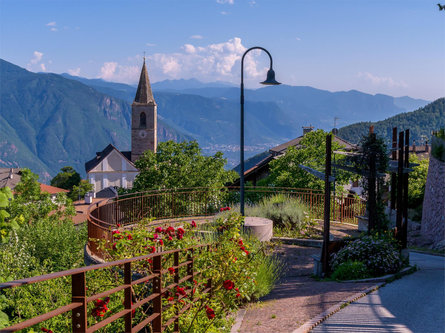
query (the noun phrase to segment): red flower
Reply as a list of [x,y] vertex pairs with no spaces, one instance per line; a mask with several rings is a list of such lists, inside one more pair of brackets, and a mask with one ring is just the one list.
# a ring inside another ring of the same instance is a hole
[[159,239],[159,243],[162,247],[163,245],[164,244],[162,239]]
[[170,302],[174,301],[174,298],[173,297],[170,297],[166,300]]
[[169,234],[170,235],[175,233],[175,231],[173,227],[169,226],[165,231],[165,233]]
[[239,245],[241,246],[245,245],[243,243],[243,240],[241,239],[239,239],[238,242]]
[[156,232],[153,236],[153,239],[158,239],[158,237],[159,237],[157,233]]
[[45,328],[43,327],[42,326],[41,331],[51,333],[53,333],[53,331]]
[[180,226],[177,230],[177,233],[180,234],[184,234],[185,232],[186,231],[182,228]]
[[112,235],[119,234],[120,234],[120,231],[115,229],[116,230],[112,230]]
[[228,210],[232,209],[230,207],[226,207],[227,211]]
[[149,259],[148,257],[147,262],[151,264],[153,263],[153,260],[150,258]]
[[109,304],[110,299],[111,298],[107,297],[102,300],[100,299],[96,300],[95,305],[96,307],[92,309],[92,315],[96,317],[104,317],[104,314],[109,310],[107,307],[108,302]]
[[215,316],[214,310],[211,308],[207,306],[206,309],[206,313],[209,320],[210,318],[210,320],[214,318]]
[[173,267],[169,267],[168,270],[171,275],[173,275],[175,273],[175,269]]
[[233,282],[230,280],[225,280],[223,283],[223,287],[227,290],[232,290],[234,287],[234,282]]
[[247,256],[251,253],[250,252],[246,250],[243,252],[245,252]]
[[168,240],[171,241],[173,238],[170,236],[168,236]]
[[177,237],[178,240],[182,240],[183,238],[183,234],[178,234]]
[[239,248],[243,251],[246,249],[244,248],[246,247],[242,246]]
[[162,233],[164,230],[163,231],[162,227],[157,227],[155,230],[155,232],[160,233]]
[[115,250],[116,250],[116,246],[117,244],[115,241],[112,245],[112,249]]
[[117,224],[118,229],[120,226],[121,228],[121,224]]
[[235,288],[235,291],[239,292],[239,288]]
[[177,287],[177,293],[183,296],[186,296],[187,294],[185,290],[183,290],[185,289],[178,286]]
[[222,206],[220,209],[220,212],[224,211],[224,208]]
[[127,237],[127,239],[132,240],[133,239],[131,234],[128,234]]
[[197,225],[195,221],[193,219],[191,222],[191,226],[193,227],[197,227]]
[[237,298],[241,296],[240,293],[237,293],[236,296]]
[[150,246],[150,250],[152,254],[153,253],[156,252],[156,248],[154,246]]

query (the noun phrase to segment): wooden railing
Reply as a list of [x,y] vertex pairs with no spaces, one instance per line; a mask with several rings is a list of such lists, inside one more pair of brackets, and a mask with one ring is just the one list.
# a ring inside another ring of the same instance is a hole
[[[186,295],[179,296],[177,300],[187,297],[192,301],[180,308],[167,322],[163,318],[162,298],[165,292],[169,291],[187,282],[193,283],[194,278],[203,273],[194,271],[195,256],[207,249],[208,245],[200,245],[191,248],[171,250],[133,258],[121,260],[59,272],[0,284],[0,290],[11,288],[19,288],[27,285],[64,277],[71,277],[71,289],[72,293],[71,302],[52,311],[0,330],[2,332],[13,332],[31,327],[52,318],[71,311],[72,332],[94,332],[110,324],[123,317],[124,321],[124,332],[138,332],[146,326],[151,326],[152,332],[162,332],[173,323],[175,332],[179,330],[179,318],[181,314],[188,310],[195,300],[193,288],[187,289]],[[92,325],[89,325],[87,308],[88,304],[105,297],[116,295],[120,290],[124,292],[123,309],[115,313],[110,313],[103,319]],[[86,273],[102,269],[117,270],[123,277],[123,283],[119,284],[113,288],[93,295],[88,295],[88,286]],[[173,282],[166,286],[163,280],[163,275],[167,273],[171,276],[170,272],[162,267],[162,260],[167,256],[173,256],[173,267],[174,271]],[[151,284],[151,289],[144,298],[134,302],[134,287],[143,284]],[[147,271],[148,275],[140,276],[140,270],[136,276],[132,267],[137,264],[148,260],[152,260],[152,269]],[[138,323],[134,323],[134,312],[150,303],[150,313]],[[211,293],[211,281],[207,281],[201,293]],[[180,276],[181,267],[186,267],[184,276]],[[185,260],[180,260],[181,254],[186,256]]]

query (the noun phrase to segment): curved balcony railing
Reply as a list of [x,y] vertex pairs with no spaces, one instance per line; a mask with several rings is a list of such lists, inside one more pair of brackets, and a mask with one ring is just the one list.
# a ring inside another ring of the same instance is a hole
[[[118,225],[125,226],[136,224],[143,219],[152,219],[157,220],[216,215],[220,207],[239,204],[239,187],[208,188],[200,187],[198,188],[188,188],[157,190],[120,196],[116,198],[103,200],[91,206],[88,211],[88,232],[89,240],[88,247],[92,254],[101,258],[101,254],[94,239],[112,240],[111,230]],[[297,198],[307,206],[309,215],[317,220],[323,218],[324,204],[324,193],[320,190],[292,188],[270,187],[245,187],[245,200],[247,204],[254,204],[267,197],[276,194],[284,194],[290,197]],[[332,196],[331,209],[331,219],[342,222],[357,223],[356,216],[364,214],[365,206],[361,199],[341,196]]]

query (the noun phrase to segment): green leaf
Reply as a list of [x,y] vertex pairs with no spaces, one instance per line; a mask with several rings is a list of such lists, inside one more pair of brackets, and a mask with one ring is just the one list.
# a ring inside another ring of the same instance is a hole
[[7,314],[0,310],[0,328],[4,328],[8,326],[9,326],[9,318]]

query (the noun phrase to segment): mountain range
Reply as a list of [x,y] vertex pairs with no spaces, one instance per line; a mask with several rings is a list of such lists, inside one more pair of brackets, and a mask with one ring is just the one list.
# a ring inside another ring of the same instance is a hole
[[[84,176],[84,163],[110,143],[122,150],[128,150],[130,145],[130,125],[131,103],[135,97],[136,86],[104,81],[100,79],[88,79],[61,74],[33,73],[0,59],[1,88],[0,93],[0,166],[5,167],[17,166],[30,168],[41,175],[43,181],[47,181],[66,165],[71,165]],[[397,98],[385,95],[371,95],[356,91],[340,92],[331,92],[308,87],[281,86],[255,89],[246,89],[246,110],[245,131],[246,158],[300,135],[302,126],[310,125],[328,130],[332,129],[335,116],[339,118],[337,124],[351,124],[357,121],[376,121],[402,112],[411,111],[429,102],[405,97]],[[228,166],[235,166],[239,160],[239,88],[223,82],[205,83],[193,79],[164,81],[152,84],[155,99],[158,105],[158,137],[160,141],[171,139],[178,141],[196,139],[206,155],[222,150],[228,160]]]

